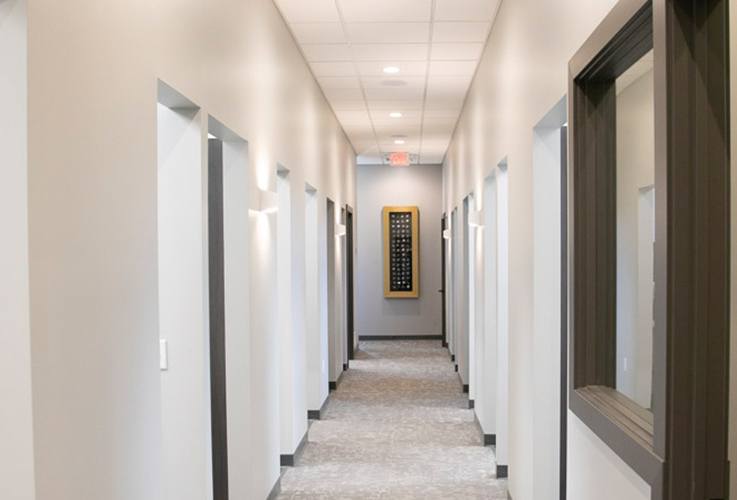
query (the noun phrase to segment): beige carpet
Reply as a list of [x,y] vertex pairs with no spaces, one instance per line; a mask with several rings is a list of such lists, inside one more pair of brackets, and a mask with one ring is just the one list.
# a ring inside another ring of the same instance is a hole
[[362,341],[349,371],[345,373],[337,390],[332,393],[322,420],[310,423],[309,441],[295,467],[284,469],[280,499],[506,499],[506,481],[496,479],[493,449],[483,446],[480,432],[447,352],[438,341]]

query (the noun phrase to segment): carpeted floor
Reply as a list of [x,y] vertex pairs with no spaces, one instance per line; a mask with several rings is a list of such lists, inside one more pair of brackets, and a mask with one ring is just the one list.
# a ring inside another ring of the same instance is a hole
[[362,341],[349,371],[344,374],[337,391],[332,392],[322,420],[311,422],[309,441],[295,467],[283,470],[281,499],[506,499],[506,480],[496,480],[493,448],[482,446],[482,437],[452,364],[446,349],[440,348],[440,341]]

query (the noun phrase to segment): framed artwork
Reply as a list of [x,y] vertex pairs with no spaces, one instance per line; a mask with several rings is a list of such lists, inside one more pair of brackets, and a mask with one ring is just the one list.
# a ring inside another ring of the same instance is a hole
[[419,298],[419,209],[415,206],[406,206],[404,207],[384,207],[382,212],[383,222],[384,248],[384,297],[389,298]]

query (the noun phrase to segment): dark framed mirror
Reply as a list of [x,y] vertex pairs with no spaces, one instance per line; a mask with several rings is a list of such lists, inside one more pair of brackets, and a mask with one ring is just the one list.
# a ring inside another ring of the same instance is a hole
[[729,360],[729,258],[728,29],[727,0],[688,1],[674,0],[621,0],[569,63],[569,291],[570,347],[569,408],[650,485],[653,499],[727,499],[727,424]]

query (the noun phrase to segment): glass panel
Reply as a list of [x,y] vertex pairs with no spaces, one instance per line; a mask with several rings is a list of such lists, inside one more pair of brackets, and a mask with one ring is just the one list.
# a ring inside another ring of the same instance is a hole
[[616,389],[645,408],[651,408],[653,359],[654,247],[655,224],[654,203],[654,104],[653,55],[651,50],[616,80],[616,133],[617,161],[616,182],[617,280],[616,311],[617,335],[617,366]]

